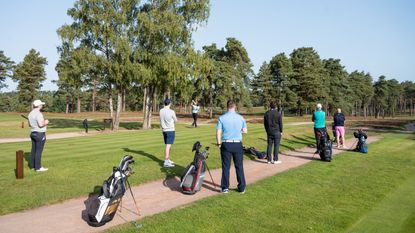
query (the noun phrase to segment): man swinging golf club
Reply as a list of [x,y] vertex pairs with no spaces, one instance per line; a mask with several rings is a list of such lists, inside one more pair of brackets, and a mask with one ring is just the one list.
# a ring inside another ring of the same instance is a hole
[[245,180],[243,164],[243,156],[242,133],[247,133],[247,127],[245,119],[240,115],[236,111],[236,105],[234,101],[230,100],[227,103],[227,107],[228,111],[226,113],[219,117],[218,122],[216,127],[217,131],[216,135],[217,143],[219,147],[221,152],[222,168],[221,191],[223,193],[229,193],[229,181],[231,158],[233,158],[234,163],[237,177],[238,185],[238,191],[243,194],[245,191],[246,184]]

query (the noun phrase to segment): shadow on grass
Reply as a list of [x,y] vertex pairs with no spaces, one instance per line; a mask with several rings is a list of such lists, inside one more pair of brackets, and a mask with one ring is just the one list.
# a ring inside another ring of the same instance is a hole
[[182,166],[175,164],[175,167],[171,168],[166,168],[163,166],[164,162],[164,160],[160,159],[154,155],[141,150],[134,150],[127,148],[122,148],[125,152],[147,157],[148,158],[156,162],[160,167],[160,171],[165,174],[165,178],[163,182],[164,186],[168,187],[169,188],[173,191],[180,191],[180,181],[175,177],[180,177],[183,172],[185,168]]
[[31,168],[30,165],[30,160],[31,152],[25,152],[24,154],[24,158],[26,162],[28,168],[30,169]]

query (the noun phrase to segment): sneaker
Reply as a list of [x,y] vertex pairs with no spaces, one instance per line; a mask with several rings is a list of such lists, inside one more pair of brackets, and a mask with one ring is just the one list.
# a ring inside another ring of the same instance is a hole
[[229,189],[223,189],[222,188],[221,193],[227,194],[225,193],[229,193]]
[[238,193],[242,194],[245,194],[245,190],[241,191]]
[[168,162],[172,164],[176,164],[171,160],[169,158]]
[[281,164],[283,162],[278,160],[276,161],[274,161],[273,164]]
[[267,164],[271,164],[271,161],[268,161]]
[[48,168],[40,167],[42,168],[40,168],[34,171],[40,172],[43,172],[48,170]]
[[175,165],[171,163],[167,160],[165,161],[163,166],[167,168],[175,167]]

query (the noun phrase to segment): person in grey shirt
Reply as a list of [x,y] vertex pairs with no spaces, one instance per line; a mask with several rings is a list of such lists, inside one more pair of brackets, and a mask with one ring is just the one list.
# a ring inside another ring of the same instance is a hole
[[28,117],[29,124],[31,131],[30,137],[32,142],[31,154],[30,158],[29,163],[30,168],[36,171],[41,172],[49,170],[41,166],[41,159],[43,150],[46,140],[46,129],[49,121],[44,119],[43,115],[40,110],[42,109],[45,103],[39,100],[35,100],[33,103],[33,108]]
[[170,109],[171,104],[171,100],[167,98],[164,102],[164,108],[160,110],[160,123],[162,130],[164,139],[165,147],[164,167],[175,167],[174,162],[170,160],[170,152],[171,146],[174,142],[175,136],[175,122],[177,122],[177,118],[175,113],[174,111]]

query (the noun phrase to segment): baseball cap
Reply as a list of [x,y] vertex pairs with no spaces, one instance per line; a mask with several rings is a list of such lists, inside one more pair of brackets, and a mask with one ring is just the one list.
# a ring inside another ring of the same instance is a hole
[[171,99],[166,99],[165,98],[164,105],[168,106],[167,105],[171,104],[172,100],[171,102]]
[[43,102],[40,100],[36,100],[33,102],[33,106],[37,107],[41,105],[45,105],[45,102]]

